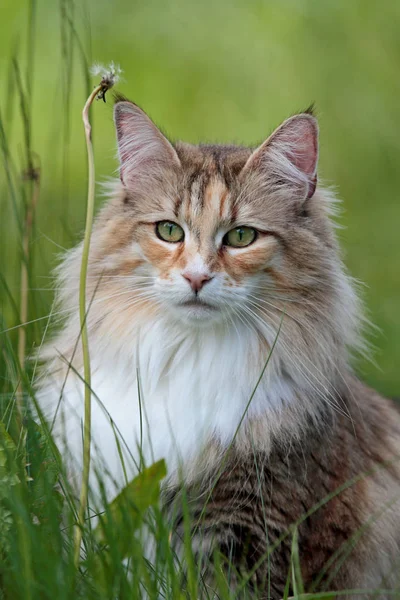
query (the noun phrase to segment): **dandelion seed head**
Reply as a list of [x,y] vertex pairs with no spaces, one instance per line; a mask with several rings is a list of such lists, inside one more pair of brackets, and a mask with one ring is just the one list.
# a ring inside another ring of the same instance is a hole
[[123,72],[120,66],[112,61],[106,66],[102,65],[101,63],[95,62],[90,69],[91,76],[101,76],[103,82],[106,86],[108,83],[108,89],[120,81],[122,72]]
[[103,72],[104,68],[105,70],[104,66],[97,62],[96,62],[90,67],[90,71],[89,69],[91,75],[94,76],[101,75],[99,74]]

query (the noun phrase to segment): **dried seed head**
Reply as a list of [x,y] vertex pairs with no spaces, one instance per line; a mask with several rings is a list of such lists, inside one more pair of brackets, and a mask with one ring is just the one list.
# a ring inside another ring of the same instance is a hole
[[94,63],[89,72],[94,76],[101,75],[101,80],[98,85],[102,86],[97,98],[105,100],[105,93],[120,81],[122,72],[123,72],[119,65],[112,62],[107,66],[105,66],[99,63]]

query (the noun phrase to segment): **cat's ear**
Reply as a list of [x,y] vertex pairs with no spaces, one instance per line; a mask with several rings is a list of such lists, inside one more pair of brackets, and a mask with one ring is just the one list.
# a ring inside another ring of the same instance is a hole
[[151,177],[152,174],[159,173],[161,168],[180,167],[180,162],[178,156],[172,145],[151,120],[138,106],[129,101],[119,101],[114,108],[114,120],[116,129],[120,162],[120,179],[126,185],[132,184],[140,177]]
[[270,186],[277,191],[285,194],[289,194],[300,200],[309,198],[315,193],[317,179],[318,143],[318,124],[314,116],[308,113],[302,113],[286,120],[281,126],[277,128],[267,140],[253,152],[242,171],[243,175],[252,171],[257,171],[267,178]]

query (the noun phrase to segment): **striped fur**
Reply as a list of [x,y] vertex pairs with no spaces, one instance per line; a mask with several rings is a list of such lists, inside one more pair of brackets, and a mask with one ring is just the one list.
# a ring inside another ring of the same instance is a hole
[[221,555],[220,564],[234,563],[227,571],[226,578],[233,592],[244,579],[249,581],[243,597],[279,599],[283,597],[292,558],[293,525],[297,528],[300,565],[305,591],[315,591],[390,588],[398,586],[398,562],[400,554],[400,530],[399,525],[400,499],[398,459],[400,433],[399,416],[390,404],[354,380],[349,380],[355,398],[344,401],[350,407],[355,400],[363,404],[364,418],[351,420],[342,415],[326,420],[324,429],[316,430],[312,423],[304,433],[304,437],[288,446],[276,441],[267,455],[255,440],[252,450],[244,453],[240,442],[229,451],[222,471],[216,469],[187,488],[183,501],[178,487],[165,491],[165,506],[174,525],[174,547],[179,554],[185,528],[182,501],[191,516],[196,564],[203,564],[204,598],[215,586],[213,560],[216,549]]
[[[193,534],[193,548],[209,561],[204,573],[209,586],[213,586],[212,558],[217,548],[241,572],[249,572],[269,546],[325,496],[355,476],[399,455],[399,416],[391,405],[355,379],[348,364],[351,351],[362,348],[359,332],[362,320],[357,297],[341,261],[331,220],[335,201],[331,193],[316,185],[318,123],[309,112],[290,118],[255,150],[234,146],[171,144],[139,107],[125,101],[116,104],[115,117],[119,148],[121,183],[114,184],[111,198],[98,216],[93,234],[88,275],[88,326],[93,375],[93,459],[92,488],[97,489],[96,469],[100,469],[110,498],[125,484],[118,446],[123,450],[129,477],[136,473],[140,453],[147,463],[165,456],[169,468],[164,488],[166,510],[177,517],[174,541],[178,548],[182,524],[179,499],[182,482],[186,487],[195,518],[204,510],[204,520]],[[41,353],[47,366],[38,385],[40,402],[51,419],[56,414],[54,433],[70,463],[72,476],[80,473],[82,403],[82,357],[79,343],[78,282],[82,245],[69,252],[58,269],[58,300],[65,324]],[[399,492],[397,463],[351,485],[299,526],[299,545],[302,569],[307,589],[332,559],[338,550],[386,502]],[[394,504],[366,529],[343,567],[330,580],[327,574],[318,585],[360,587],[379,584],[400,548],[399,508]],[[261,561],[249,584],[249,591],[258,587],[257,597],[281,598],[290,563],[290,536],[277,546],[268,563]],[[233,248],[222,243],[227,231],[242,224],[258,230],[257,240],[246,248]],[[184,229],[185,242],[170,245],[156,237],[155,223],[165,220],[176,222]],[[195,299],[185,274],[208,280]],[[206,508],[203,502],[222,465],[223,470]],[[270,358],[261,382],[258,376]]]

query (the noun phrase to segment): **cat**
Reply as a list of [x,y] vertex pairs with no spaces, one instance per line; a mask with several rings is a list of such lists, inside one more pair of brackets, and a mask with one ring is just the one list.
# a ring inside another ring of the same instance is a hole
[[[362,311],[354,286],[343,265],[331,220],[336,204],[333,194],[317,183],[318,123],[311,109],[288,118],[257,148],[223,145],[172,144],[138,105],[119,97],[114,110],[121,179],[112,185],[111,197],[97,217],[91,241],[88,276],[88,326],[92,373],[93,451],[91,486],[96,490],[98,470],[110,499],[125,485],[121,451],[129,479],[136,475],[139,463],[166,458],[168,473],[163,485],[163,503],[167,513],[177,506],[183,482],[195,517],[204,516],[193,535],[193,550],[209,558],[204,573],[211,590],[214,584],[212,560],[216,550],[228,558],[239,573],[251,573],[249,588],[260,598],[282,599],[290,566],[292,535],[279,542],[290,526],[307,516],[298,527],[299,560],[306,591],[319,579],[333,590],[394,586],[393,564],[400,555],[400,519],[399,488],[400,416],[395,406],[360,382],[350,368],[351,353],[362,348]],[[66,321],[41,354],[46,366],[39,388],[40,404],[53,423],[53,433],[75,476],[79,478],[83,411],[82,354],[79,340],[78,293],[82,244],[67,253],[58,270],[58,303]],[[350,555],[340,564],[334,554],[353,539]],[[177,514],[174,539],[180,540],[182,520]],[[276,541],[276,548],[266,563],[265,553]],[[356,533],[366,524],[361,536]]]

